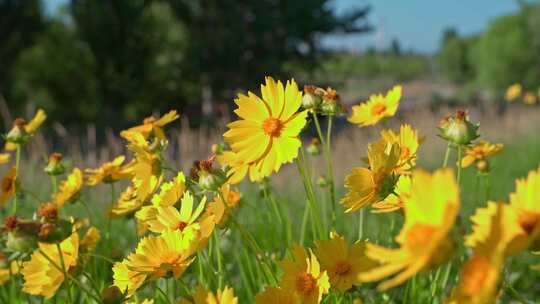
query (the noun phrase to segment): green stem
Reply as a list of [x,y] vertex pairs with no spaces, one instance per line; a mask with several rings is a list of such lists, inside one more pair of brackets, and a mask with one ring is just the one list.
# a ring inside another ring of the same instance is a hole
[[362,240],[364,235],[364,208],[363,208],[359,211],[358,222],[358,240]]
[[443,168],[446,167],[447,167],[450,153],[451,151],[451,146],[449,142],[447,145],[447,146],[444,158],[443,164]]
[[[113,251],[112,250],[112,238],[111,233],[112,219],[110,215],[108,213],[107,215],[107,239],[109,252]],[[115,190],[114,183],[111,183],[111,197],[110,208],[109,207],[110,211],[114,205],[115,195]]]
[[488,172],[484,177],[485,179],[485,201],[487,202],[490,198],[491,187],[490,182],[490,177]]
[[156,289],[162,296],[166,301],[168,304],[172,304],[172,303],[169,298],[167,294],[161,289],[159,285],[159,281],[156,281]]
[[310,174],[307,172],[305,164],[305,156],[304,151],[302,146],[301,148],[301,157],[297,158],[296,161],[297,166],[302,178],[304,187],[309,205],[311,210],[312,220],[314,227],[319,239],[323,239],[325,234],[322,225],[322,219],[320,211],[317,204],[316,199],[314,192]]
[[58,189],[57,186],[57,177],[53,175],[51,177],[52,192],[55,193],[56,193]]
[[[21,153],[21,146],[22,145],[18,144],[16,146],[16,167],[15,165],[16,171],[16,175],[15,177],[17,181],[19,178],[20,163]],[[16,215],[17,211],[18,195],[17,190],[19,189],[15,189],[13,204],[12,210],[12,214],[15,215]]]
[[218,233],[218,231],[214,231],[213,238],[214,236],[214,246],[215,252],[217,259],[217,265],[218,285],[218,289],[221,289],[223,284],[223,273],[222,258],[220,245],[220,241]]
[[460,186],[461,176],[461,165],[462,151],[462,147],[463,146],[459,145],[457,147],[457,160],[456,164],[457,168],[457,180],[458,186]]
[[[67,272],[65,266],[65,264],[62,251],[59,243],[56,243],[56,245],[58,253],[60,259],[61,269],[63,273],[65,278],[67,278]],[[71,287],[68,280],[66,280],[65,284],[67,288],[68,299],[70,303],[73,303],[73,300],[71,292]]]

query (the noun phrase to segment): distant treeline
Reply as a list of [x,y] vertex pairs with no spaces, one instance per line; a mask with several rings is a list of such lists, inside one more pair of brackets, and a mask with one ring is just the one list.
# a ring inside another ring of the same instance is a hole
[[315,68],[321,54],[320,37],[332,33],[361,33],[371,30],[365,19],[370,9],[364,6],[338,16],[326,0],[291,1],[287,0],[153,0],[72,0],[56,14],[49,16],[45,11],[45,1],[33,0],[0,0],[0,103],[4,100],[10,110],[20,112],[25,104],[31,103],[46,109],[51,119],[74,126],[92,122],[100,126],[120,121],[131,123],[153,112],[177,108],[197,110],[204,99],[212,103],[230,103],[237,89],[255,88],[265,75],[288,76],[284,64],[307,70]]

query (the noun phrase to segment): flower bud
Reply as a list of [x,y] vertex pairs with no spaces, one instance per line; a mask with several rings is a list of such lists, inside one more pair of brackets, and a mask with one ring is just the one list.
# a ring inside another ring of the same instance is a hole
[[56,204],[48,202],[49,203],[44,203],[40,205],[37,211],[37,215],[47,221],[56,221],[58,217],[58,208]]
[[54,223],[45,223],[41,225],[38,235],[40,241],[42,242],[53,243],[60,242],[70,236],[72,232],[73,226],[69,221],[61,220]]
[[325,91],[323,97],[323,101],[321,105],[321,113],[324,115],[335,115],[341,112],[342,109],[340,101],[340,98],[336,90],[333,89],[329,87]]
[[46,167],[44,168],[44,172],[51,176],[57,176],[63,174],[65,171],[65,169],[62,162],[63,155],[60,153],[54,152],[56,153],[52,153],[49,157],[49,160]]
[[443,119],[440,124],[439,129],[441,133],[438,135],[448,141],[457,145],[468,145],[474,140],[479,137],[477,131],[480,125],[471,123],[468,118],[467,112],[462,110],[458,110],[454,116],[450,116]]
[[306,151],[309,155],[313,155],[314,156],[320,155],[320,147],[321,143],[319,139],[317,138],[312,138],[312,139],[309,145],[307,146]]
[[22,144],[27,142],[30,136],[25,130],[26,122],[23,118],[18,118],[14,120],[14,124],[11,130],[7,133],[6,137],[6,141],[17,144]]
[[489,162],[487,160],[483,159],[480,160],[476,162],[476,167],[478,171],[482,173],[486,173],[489,172],[490,168]]
[[224,170],[213,168],[214,155],[210,159],[204,160],[196,161],[193,166],[190,173],[191,178],[197,180],[200,187],[205,190],[210,191],[216,191],[226,182],[227,178]]
[[326,176],[322,175],[317,178],[316,183],[319,187],[323,188],[328,186],[328,184],[329,184],[327,179]]
[[37,246],[37,240],[35,236],[18,231],[10,231],[7,236],[6,246],[8,250],[15,252],[24,252],[22,253],[32,252]]
[[213,144],[211,148],[212,153],[216,155],[221,155],[225,149],[225,145],[223,143],[219,143],[217,144]]
[[318,108],[322,101],[322,97],[317,87],[316,87],[312,85],[307,85],[305,86],[304,87],[304,93],[302,97],[302,107],[305,109],[318,109]]

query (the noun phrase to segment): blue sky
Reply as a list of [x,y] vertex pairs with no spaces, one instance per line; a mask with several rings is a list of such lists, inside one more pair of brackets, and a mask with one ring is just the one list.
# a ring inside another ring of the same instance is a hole
[[[325,44],[351,50],[362,50],[369,46],[386,47],[393,38],[397,38],[404,49],[411,49],[424,53],[432,53],[437,50],[443,29],[453,25],[461,34],[468,34],[482,32],[493,18],[500,15],[514,12],[518,10],[518,6],[515,0],[334,0],[333,7],[339,12],[344,12],[352,8],[370,5],[372,9],[368,20],[377,28],[374,32],[368,35],[333,36],[323,40]],[[47,11],[52,12],[60,5],[67,2],[67,0],[45,0]]]
[[449,26],[455,27],[460,34],[470,34],[484,31],[491,20],[499,15],[511,13],[517,11],[519,7],[515,0],[372,0],[334,0],[333,5],[338,12],[344,12],[352,8],[370,5],[372,9],[368,20],[377,28],[374,32],[368,35],[350,36],[346,37],[340,36],[327,38],[325,42],[331,45],[337,45],[352,50],[364,49],[368,46],[386,47],[394,37],[400,41],[403,49],[411,49],[425,53],[432,53],[436,51],[439,45],[442,31]]

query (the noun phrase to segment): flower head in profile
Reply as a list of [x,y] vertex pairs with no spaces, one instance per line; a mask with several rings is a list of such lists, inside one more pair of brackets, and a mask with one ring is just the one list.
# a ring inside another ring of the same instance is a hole
[[216,225],[222,226],[226,223],[229,213],[236,208],[240,200],[241,196],[239,192],[235,190],[231,189],[230,184],[225,184],[219,189],[220,193],[214,197],[214,200],[208,204],[202,217],[206,217],[213,216]]
[[271,287],[269,286],[262,292],[258,294],[255,299],[256,304],[272,304],[276,303],[285,304],[301,304],[300,299],[298,295],[292,291],[281,288]]
[[400,153],[400,149],[398,144],[392,144],[388,145],[383,139],[368,146],[368,160],[370,168],[357,167],[352,169],[352,173],[345,178],[345,186],[349,191],[340,202],[347,208],[345,212],[352,212],[374,203],[380,202],[393,192],[398,176],[393,173],[399,161]]
[[486,141],[480,141],[480,142],[471,147],[466,148],[464,157],[461,159],[460,164],[463,168],[467,167],[475,163],[477,168],[480,172],[489,172],[489,165],[488,158],[498,153],[503,149],[504,145],[502,144],[493,144]]
[[57,192],[53,196],[53,201],[57,206],[62,207],[64,204],[73,202],[77,200],[79,196],[83,183],[83,175],[81,170],[77,168],[74,168],[71,174],[68,176],[66,180],[61,183]]
[[315,253],[320,263],[322,270],[328,274],[331,286],[341,292],[344,292],[352,288],[352,286],[361,283],[358,277],[359,274],[368,270],[376,266],[376,262],[365,255],[366,243],[361,241],[357,242],[351,246],[348,245],[346,240],[341,236],[334,232],[332,232],[329,240],[323,240],[315,241]]
[[40,243],[38,249],[32,255],[29,261],[23,263],[21,272],[25,281],[23,287],[23,291],[29,294],[43,296],[47,299],[53,297],[65,279],[62,267],[62,263],[67,272],[78,264],[79,238],[77,233],[73,233],[72,235],[60,243],[60,252],[55,244],[50,244]]
[[183,300],[178,303],[181,304],[238,304],[238,299],[235,295],[233,289],[227,286],[222,289],[218,289],[216,293],[209,291],[202,285],[198,285],[195,290],[193,297],[193,301]]
[[505,94],[505,98],[508,102],[512,102],[519,98],[521,96],[522,92],[522,88],[521,84],[516,83],[508,87]]
[[170,273],[177,279],[186,270],[193,260],[192,255],[196,245],[193,241],[194,237],[185,231],[175,230],[168,230],[157,236],[149,236],[142,239],[139,243],[135,252],[131,254],[127,257],[127,265],[129,269],[137,273],[142,274],[156,278],[162,277]]
[[132,177],[122,165],[125,159],[125,156],[118,156],[111,162],[105,163],[98,168],[94,169],[85,169],[86,177],[86,184],[90,186],[94,186],[103,183],[112,183],[124,179],[128,179]]
[[29,122],[21,118],[17,118],[14,122],[14,126],[6,135],[6,139],[5,150],[12,151],[16,149],[18,144],[24,144],[35,134],[37,130],[43,123],[46,119],[46,114],[43,109],[39,109],[36,113],[33,119]]
[[330,287],[328,275],[325,271],[321,271],[319,262],[314,254],[310,252],[309,255],[303,247],[295,244],[292,249],[293,257],[284,259],[283,261],[278,262],[279,267],[283,270],[284,273],[280,283],[281,288],[297,295],[300,299],[302,303],[318,303],[321,301],[323,294],[328,293]]
[[96,249],[97,244],[101,238],[101,235],[100,230],[93,226],[89,228],[88,228],[80,243],[81,251],[87,252],[92,252]]
[[452,292],[448,304],[472,304],[495,303],[498,291],[498,286],[501,276],[501,272],[509,243],[514,237],[514,232],[508,225],[508,217],[504,214],[511,210],[506,204],[500,203],[491,203],[489,208],[493,211],[489,213],[489,219],[483,223],[483,229],[485,234],[482,240],[475,244],[473,254],[462,268],[459,282]]
[[0,153],[0,165],[9,162],[10,158],[10,154],[8,153]]
[[121,132],[121,136],[125,138],[129,138],[130,133],[138,133],[142,135],[146,140],[152,136],[156,136],[155,137],[160,140],[166,140],[166,137],[162,127],[173,122],[179,118],[179,114],[176,110],[172,110],[159,118],[152,116],[148,117],[144,119],[142,124]]
[[251,181],[257,181],[279,170],[282,164],[292,162],[297,156],[301,143],[299,135],[306,123],[307,111],[298,112],[301,104],[302,94],[294,80],[287,82],[285,86],[279,81],[275,81],[270,77],[266,77],[266,84],[261,86],[262,99],[249,91],[247,95],[240,94],[235,101],[238,107],[234,112],[241,118],[229,124],[229,130],[223,135],[225,140],[230,146],[235,155],[226,165],[231,167],[244,166],[240,172],[245,175],[249,172]]
[[384,96],[380,94],[370,96],[368,101],[352,107],[353,114],[348,119],[348,121],[361,127],[363,127],[377,124],[382,119],[394,116],[398,108],[402,93],[402,86],[395,86]]
[[366,255],[382,264],[360,275],[361,281],[376,281],[394,275],[391,279],[379,284],[378,289],[385,290],[401,284],[419,272],[425,270],[446,260],[453,249],[453,242],[449,236],[449,232],[455,221],[459,207],[459,190],[451,170],[443,169],[430,174],[420,170],[413,172],[411,194],[404,202],[405,222],[396,240],[400,247],[395,249],[387,248],[373,244],[367,246]]
[[412,181],[410,176],[403,175],[399,177],[399,178],[394,189],[394,191],[383,200],[372,205],[373,208],[372,213],[385,213],[397,211],[403,209],[403,202],[407,199],[410,194],[411,189],[412,185]]
[[418,131],[413,129],[410,125],[406,124],[400,126],[399,135],[391,130],[385,130],[381,131],[381,137],[390,144],[398,143],[400,150],[400,155],[396,170],[395,169],[396,173],[401,174],[409,174],[411,169],[416,165],[417,152],[422,140],[418,135]]
[[1,204],[5,203],[15,194],[17,185],[17,171],[16,167],[12,167],[6,174],[2,179],[1,183],[0,194],[0,202]]
[[127,298],[131,297],[139,287],[141,287],[145,280],[146,280],[147,274],[131,270],[129,267],[129,260],[124,260],[121,262],[116,262],[113,267],[113,285],[117,287]]
[[112,217],[119,217],[128,215],[133,213],[140,209],[144,205],[145,201],[138,199],[137,194],[137,184],[135,183],[132,185],[127,187],[120,195],[116,204],[112,208],[108,214]]

